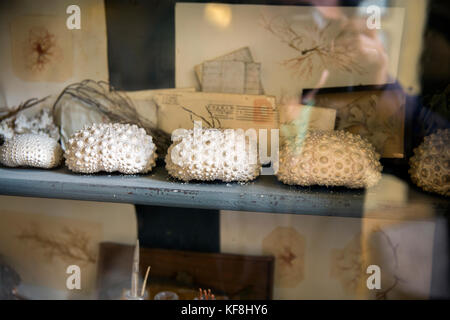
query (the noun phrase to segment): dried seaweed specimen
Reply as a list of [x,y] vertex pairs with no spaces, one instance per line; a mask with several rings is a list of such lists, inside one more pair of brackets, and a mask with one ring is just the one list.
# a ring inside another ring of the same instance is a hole
[[25,47],[27,59],[26,64],[27,68],[34,72],[39,72],[43,70],[48,67],[54,57],[55,59],[59,52],[56,41],[55,35],[51,33],[44,27],[34,27],[29,30],[28,38]]
[[275,281],[278,287],[285,288],[295,288],[304,278],[304,271],[305,242],[305,238],[292,227],[276,227],[263,239],[262,246],[262,250],[264,254],[275,255]]
[[261,15],[261,26],[278,39],[280,42],[298,52],[298,56],[284,60],[281,64],[291,70],[298,77],[311,77],[314,69],[318,67],[320,70],[333,69],[343,72],[362,75],[366,72],[364,67],[357,60],[355,54],[351,49],[351,42],[348,40],[351,35],[350,31],[340,28],[337,33],[333,34],[334,25],[330,22],[322,29],[317,26],[303,25],[299,28],[282,16],[275,17],[270,19]]
[[[23,102],[19,105],[15,107],[11,108],[11,110],[5,113],[0,114],[0,121],[6,120],[12,118],[17,115],[17,114],[23,110],[30,108],[39,104],[45,101],[50,97],[48,96],[41,99],[36,98],[32,98],[27,100]],[[9,110],[9,108],[5,108],[7,109]]]
[[[372,264],[380,265],[380,263],[373,260],[376,255],[377,249],[369,245],[366,249],[370,252],[363,252],[362,242],[363,240],[361,234],[357,234],[343,249],[333,249],[331,261],[331,277],[339,280],[345,291],[349,294],[354,294],[362,287],[366,285],[366,280],[368,276],[366,272],[367,267]],[[398,266],[397,255],[397,246],[393,244],[388,235],[378,228],[376,228],[371,231],[378,234],[382,237],[383,242],[391,253],[393,265],[396,270]],[[386,288],[382,285],[381,289],[375,291],[375,298],[381,300],[387,299],[389,294],[397,285],[401,280],[395,273],[392,278],[392,283]],[[382,279],[386,276],[382,272]]]
[[[170,143],[170,136],[162,131],[156,128],[152,122],[144,118],[140,118],[132,101],[125,93],[115,90],[108,82],[102,81],[96,81],[87,79],[79,83],[71,84],[64,89],[55,102],[53,108],[55,114],[57,118],[61,118],[61,114],[65,112],[69,114],[74,107],[80,107],[80,110],[84,109],[97,112],[101,117],[105,118],[105,122],[125,123],[134,124],[146,130],[148,134],[153,137],[159,151],[164,154]],[[61,133],[62,137],[69,137],[76,131],[80,129],[85,125],[90,125],[94,123],[77,123],[80,127],[75,130],[62,122],[61,127]],[[62,141],[63,150],[66,148],[67,141]]]
[[18,15],[11,18],[10,37],[12,53],[12,69],[15,75],[22,80],[27,82],[34,81],[39,81],[62,82],[67,80],[73,75],[74,67],[74,56],[73,38],[68,29],[64,27],[65,17],[56,15]]
[[49,259],[59,259],[65,262],[70,263],[76,262],[88,264],[95,263],[97,259],[93,244],[90,237],[81,230],[75,229],[68,227],[62,227],[60,234],[47,234],[40,229],[38,225],[34,224],[30,224],[27,228],[23,228],[17,237],[20,240],[28,242],[37,249],[42,250]]

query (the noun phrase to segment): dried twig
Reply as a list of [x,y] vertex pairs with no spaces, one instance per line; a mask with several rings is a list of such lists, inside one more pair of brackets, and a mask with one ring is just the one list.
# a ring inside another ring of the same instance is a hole
[[10,118],[17,115],[20,111],[27,109],[36,105],[44,101],[50,97],[51,96],[47,96],[41,99],[35,98],[33,98],[29,99],[24,102],[23,102],[17,107],[13,110],[4,115],[0,116],[0,121]]

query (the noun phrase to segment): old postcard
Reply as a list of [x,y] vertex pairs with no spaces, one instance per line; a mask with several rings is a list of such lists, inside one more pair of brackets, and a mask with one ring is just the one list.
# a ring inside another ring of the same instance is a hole
[[295,136],[307,129],[327,130],[325,131],[335,130],[336,110],[331,108],[324,108],[320,107],[295,104],[296,105],[287,105],[280,108],[288,108],[290,112],[289,111],[290,118],[289,122],[280,126],[280,131],[283,136],[288,137]]
[[138,113],[139,117],[144,118],[148,122],[153,123],[156,127],[157,121],[157,106],[153,100],[154,95],[159,93],[188,92],[195,92],[195,88],[171,88],[169,89],[154,89],[150,90],[128,91],[125,92],[127,96],[131,99]]
[[208,61],[202,64],[203,68],[203,79],[202,92],[238,93],[243,94],[245,90],[246,67],[244,62],[240,61]]
[[[253,58],[251,54],[250,50],[248,47],[244,47],[239,49],[218,57],[212,59],[207,61],[240,61],[245,63],[249,63],[253,62]],[[203,82],[203,69],[202,64],[201,64],[194,66],[195,72],[200,83],[201,85]]]
[[178,92],[176,93],[162,93],[154,95],[154,100],[158,106],[158,127],[167,133],[171,133],[178,128],[184,128],[188,129],[193,128],[193,123],[195,120],[202,121],[202,126],[207,127],[243,129],[253,128],[257,129],[264,128],[269,129],[278,128],[278,110],[273,96],[257,95],[249,95],[214,93],[192,92]]

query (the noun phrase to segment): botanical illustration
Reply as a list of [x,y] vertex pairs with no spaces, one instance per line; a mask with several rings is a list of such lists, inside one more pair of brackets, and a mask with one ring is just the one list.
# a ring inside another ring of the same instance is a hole
[[[389,298],[389,293],[399,284],[400,278],[396,273],[398,268],[397,253],[397,246],[393,244],[389,236],[379,228],[372,230],[371,235],[376,234],[380,240],[377,246],[369,240],[365,242],[361,234],[357,234],[343,249],[332,249],[331,266],[330,274],[332,278],[338,279],[347,294],[356,295],[362,287],[365,293],[367,291],[366,282],[368,275],[366,271],[368,266],[374,264],[379,266],[383,270],[394,270],[393,274],[389,272],[383,272],[381,275],[381,290],[375,290],[375,299],[384,300]],[[381,259],[380,252],[387,252],[388,260]],[[386,263],[392,264],[392,266],[386,266]]]
[[349,40],[350,32],[337,26],[335,23],[330,22],[320,29],[318,25],[304,24],[295,24],[282,16],[278,16],[271,18],[261,15],[261,26],[274,36],[284,45],[296,51],[297,55],[286,59],[280,63],[292,71],[295,76],[302,77],[311,77],[314,71],[320,71],[328,69],[332,69],[346,73],[362,75],[366,72],[363,65],[358,62],[355,53],[350,49],[352,44]]
[[88,234],[81,230],[65,226],[62,226],[60,232],[56,234],[43,231],[36,223],[30,223],[27,228],[23,228],[17,236],[17,238],[28,243],[38,250],[42,251],[45,256],[50,260],[55,259],[59,259],[68,263],[93,264],[96,262],[96,250],[91,238]]
[[275,283],[277,287],[284,288],[294,288],[304,279],[305,257],[306,243],[305,238],[292,227],[276,227],[262,240],[262,250],[264,254],[272,255],[275,256]]

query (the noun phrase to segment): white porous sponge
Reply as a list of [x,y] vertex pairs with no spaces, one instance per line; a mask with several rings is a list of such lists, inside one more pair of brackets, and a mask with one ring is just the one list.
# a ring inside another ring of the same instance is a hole
[[174,142],[169,148],[165,159],[166,163],[166,168],[170,175],[183,181],[198,180],[206,181],[221,180],[226,182],[235,181],[247,181],[255,179],[260,174],[260,164],[258,163],[256,143],[254,149],[249,141],[245,139],[245,135],[243,131],[229,129],[225,130],[217,129],[192,129],[185,131],[179,135],[172,138]]
[[47,136],[39,134],[19,134],[6,141],[3,146],[0,147],[0,160],[3,165],[10,167],[26,166],[44,168],[52,168],[57,166],[60,164],[62,157],[62,149],[57,141]]
[[118,171],[125,174],[147,173],[152,169],[155,164],[156,154],[156,147],[152,141],[152,137],[146,134],[145,130],[134,125],[114,123],[116,124],[94,124],[74,133],[69,140],[64,156],[66,160],[66,164],[71,171],[82,173],[93,173],[102,171],[111,172]]
[[450,129],[446,129],[444,130],[439,130],[434,134],[425,137],[424,141],[418,148],[414,149],[414,156],[410,158],[410,168],[409,172],[414,183],[426,191],[440,194],[446,196],[450,196]]
[[277,176],[285,184],[307,186],[313,185],[336,186],[344,186],[350,188],[366,188],[377,184],[381,177],[381,171],[382,167],[379,161],[379,156],[372,145],[358,135],[342,131],[307,131],[303,136],[299,135],[292,139],[283,142],[280,152],[280,161]]

